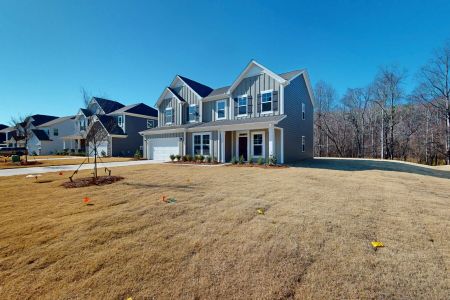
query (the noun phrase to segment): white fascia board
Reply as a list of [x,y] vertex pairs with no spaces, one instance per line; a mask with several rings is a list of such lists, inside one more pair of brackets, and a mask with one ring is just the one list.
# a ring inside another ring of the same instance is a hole
[[276,80],[281,84],[286,84],[288,80],[286,80],[275,73],[271,71],[271,70],[260,64],[254,60],[252,60],[240,74],[230,87],[227,92],[227,94],[230,94],[238,85],[244,78],[245,74],[252,68],[250,67],[256,66],[262,69],[263,71]]

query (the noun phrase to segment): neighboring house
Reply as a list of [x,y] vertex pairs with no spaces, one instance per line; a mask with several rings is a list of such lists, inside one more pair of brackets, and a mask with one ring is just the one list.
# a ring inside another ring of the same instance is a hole
[[28,149],[30,154],[45,155],[54,154],[60,152],[64,149],[64,141],[63,137],[74,134],[75,116],[67,116],[63,117],[57,118],[50,121],[37,126],[37,128],[32,130],[32,135],[28,143]]
[[8,126],[3,124],[0,124],[0,145],[6,145],[6,131],[2,131],[8,128]]
[[30,143],[32,140],[36,143],[36,134],[43,138],[39,133],[35,133],[34,130],[38,130],[40,125],[59,118],[57,117],[48,115],[36,114],[26,118],[23,123],[17,124],[16,127],[12,127],[4,129],[8,131],[6,143],[10,146],[15,147],[25,147],[25,140],[24,131],[31,131],[29,137],[28,135],[27,147],[30,154],[35,153],[39,153],[35,150],[39,149],[34,144]]
[[158,128],[142,131],[144,155],[147,159],[167,160],[170,154],[213,156],[222,162],[229,162],[232,158],[243,156],[245,160],[252,159],[275,157],[279,163],[293,162],[313,157],[313,108],[314,99],[307,71],[303,69],[280,74],[275,73],[258,63],[252,60],[230,86],[214,89],[187,78],[177,75],[169,86],[165,88],[156,103],[159,113]]
[[66,144],[76,151],[85,152],[89,155],[93,155],[93,145],[88,145],[86,138],[90,130],[94,125],[96,129],[104,130],[106,137],[104,141],[96,147],[99,153],[109,156],[133,156],[136,151],[141,149],[142,145],[142,139],[138,132],[143,130],[156,127],[158,124],[158,114],[157,110],[143,103],[139,103],[126,106],[116,101],[95,97],[90,100],[87,108],[81,108],[75,117],[75,130],[74,134],[64,137]]

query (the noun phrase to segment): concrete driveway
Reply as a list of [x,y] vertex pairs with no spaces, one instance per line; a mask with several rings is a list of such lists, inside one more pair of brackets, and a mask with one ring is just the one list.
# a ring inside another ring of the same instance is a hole
[[[0,170],[0,177],[7,176],[23,175],[34,174],[39,174],[52,172],[69,171],[74,171],[79,167],[79,163],[75,165],[66,165],[56,166],[36,167],[22,168],[8,169],[4,169]],[[163,163],[163,161],[147,160],[141,160],[137,161],[113,162],[99,163],[98,166],[99,168],[106,167],[110,168],[115,167],[132,166],[139,165],[154,164],[158,164]],[[80,167],[80,170],[91,169],[93,168],[93,164],[91,163],[89,164],[85,164]]]

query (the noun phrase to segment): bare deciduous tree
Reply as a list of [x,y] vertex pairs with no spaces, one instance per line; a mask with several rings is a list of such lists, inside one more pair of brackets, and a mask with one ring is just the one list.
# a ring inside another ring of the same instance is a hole
[[433,58],[423,67],[421,69],[418,75],[418,85],[414,92],[414,96],[417,100],[432,106],[439,112],[445,123],[445,139],[446,163],[450,165],[450,40],[443,47],[435,51]]
[[[16,139],[17,140],[22,140],[24,144],[24,147],[28,149],[28,143],[30,139],[32,136],[32,125],[30,121],[29,123],[30,118],[30,115],[25,116],[11,117],[11,123],[12,125],[15,129],[17,134]],[[25,157],[25,161],[27,164],[28,160],[28,156],[26,153]]]
[[97,180],[98,176],[98,172],[97,168],[98,158],[99,156],[98,149],[103,142],[108,138],[108,134],[103,126],[100,122],[101,121],[91,120],[91,124],[87,131],[86,142],[88,146],[88,156],[94,154],[94,179]]

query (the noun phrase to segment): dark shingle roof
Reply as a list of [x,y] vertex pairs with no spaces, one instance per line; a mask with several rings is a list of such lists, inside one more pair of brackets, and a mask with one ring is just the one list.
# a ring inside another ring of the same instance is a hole
[[109,134],[120,135],[125,135],[121,127],[119,127],[114,117],[105,115],[97,115],[98,120],[101,122]]
[[3,124],[0,124],[0,130],[7,128],[8,128],[8,126]]
[[31,123],[35,126],[39,126],[40,125],[48,122],[58,118],[59,117],[54,116],[38,114],[30,116],[32,117],[34,121]]
[[95,97],[92,98],[95,99],[95,100],[103,110],[106,114],[110,113],[123,107],[124,107],[124,105],[116,101]]
[[166,88],[168,89],[181,101],[186,102],[179,94],[175,92],[176,91],[169,87]]
[[111,114],[129,113],[138,114],[146,116],[151,116],[156,117],[158,116],[158,112],[156,109],[152,108],[147,105],[143,103],[138,103],[136,104],[128,105],[113,112]]
[[83,108],[80,109],[85,116],[88,117],[92,116],[92,112],[90,110]]
[[202,97],[205,97],[209,95],[213,90],[211,87],[207,86],[195,81],[185,77],[178,75],[182,80],[198,94]]
[[44,130],[38,129],[32,129],[32,131],[37,138],[41,141],[50,141],[50,139],[46,132]]
[[50,121],[42,124],[41,123],[40,127],[46,127],[54,125],[64,121],[73,119],[76,117],[72,116],[64,116],[66,117],[61,117]]

